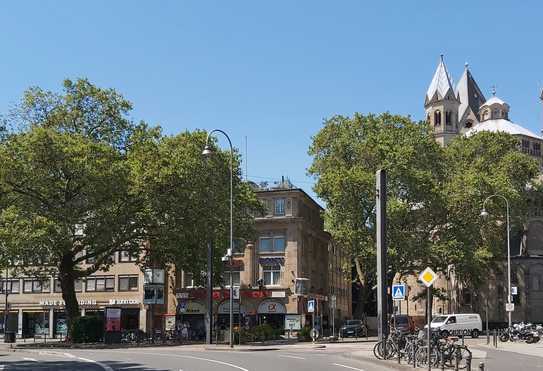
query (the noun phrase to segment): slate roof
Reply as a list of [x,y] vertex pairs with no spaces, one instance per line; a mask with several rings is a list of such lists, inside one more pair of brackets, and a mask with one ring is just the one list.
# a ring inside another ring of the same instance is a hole
[[479,109],[485,102],[486,100],[469,69],[466,63],[465,69],[456,87],[456,95],[460,102],[458,114],[459,119],[463,119],[469,106],[475,115],[478,115]]
[[441,100],[450,92],[454,93],[450,75],[447,69],[443,59],[443,55],[441,55],[440,61],[435,72],[431,82],[427,90],[426,97],[426,101],[427,103],[433,100]]

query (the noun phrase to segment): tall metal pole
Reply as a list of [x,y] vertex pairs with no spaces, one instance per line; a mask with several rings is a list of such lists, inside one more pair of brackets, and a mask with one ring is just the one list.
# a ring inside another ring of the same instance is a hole
[[233,345],[233,284],[232,271],[231,269],[232,265],[233,243],[233,161],[234,153],[232,143],[230,137],[223,130],[215,129],[208,133],[206,140],[206,150],[209,150],[209,139],[212,134],[216,132],[220,133],[224,135],[228,141],[230,149],[230,228],[229,243],[230,247],[227,254],[229,259],[230,267],[230,286],[229,311],[230,333],[229,340],[229,344],[232,349]]
[[[510,233],[510,223],[509,204],[508,200],[504,198],[506,202],[507,212],[507,253],[508,275],[508,303],[511,304],[512,295],[511,290],[511,266]],[[508,310],[508,325],[510,329],[512,325],[512,312]]]
[[207,344],[212,344],[213,334],[213,253],[212,242],[208,242],[208,254],[207,259],[208,257],[207,268],[207,293],[208,315],[209,319],[208,326],[207,336],[206,340]]
[[431,286],[428,286],[427,289],[427,337],[428,341],[427,348],[427,354],[428,370],[431,370],[431,330],[431,320],[432,316],[431,309]]
[[5,300],[4,317],[4,336],[6,336],[8,316],[8,281],[9,273],[7,265],[6,268],[5,277],[4,288],[3,286],[5,296]]
[[[376,176],[376,231],[377,253],[377,287],[378,321],[378,334],[379,340],[386,340],[388,335],[387,306],[387,281],[386,276],[387,268],[386,259],[387,255],[386,232],[386,214],[387,192],[387,187],[386,170],[381,169],[377,171]],[[386,341],[384,341],[384,353],[386,356]]]
[[[500,198],[504,200],[506,204],[506,216],[507,238],[507,259],[508,281],[508,296],[507,303],[510,308],[512,302],[511,287],[511,260],[510,237],[510,207],[509,202],[507,198],[503,196],[498,194],[494,194],[486,198],[483,203],[483,210],[481,214],[483,216],[488,215],[485,208],[487,201],[494,197]],[[512,325],[512,312],[508,310],[508,323],[509,329]]]

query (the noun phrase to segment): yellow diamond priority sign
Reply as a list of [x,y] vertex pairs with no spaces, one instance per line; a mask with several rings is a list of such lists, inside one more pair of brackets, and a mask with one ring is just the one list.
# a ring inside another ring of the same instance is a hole
[[426,287],[430,287],[434,282],[437,278],[437,274],[429,267],[426,268],[426,269],[422,271],[419,275],[419,279]]

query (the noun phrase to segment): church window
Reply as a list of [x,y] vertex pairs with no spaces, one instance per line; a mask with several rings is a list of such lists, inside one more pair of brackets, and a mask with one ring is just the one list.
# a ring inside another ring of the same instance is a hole
[[438,109],[438,111],[434,112],[434,125],[437,126],[441,125],[441,113]]
[[470,121],[467,121],[465,124],[465,128],[469,128],[468,129],[472,127],[473,125],[474,124]]
[[483,120],[486,120],[488,118],[489,112],[490,111],[486,110],[483,112]]
[[445,120],[445,124],[448,126],[452,125],[452,112],[448,111],[446,111]]
[[533,143],[533,155],[538,157],[541,156],[541,144],[539,143]]

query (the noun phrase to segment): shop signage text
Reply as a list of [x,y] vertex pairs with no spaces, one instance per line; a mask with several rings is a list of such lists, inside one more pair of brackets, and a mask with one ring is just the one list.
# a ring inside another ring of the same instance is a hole
[[[42,300],[38,302],[40,306],[65,306],[65,301],[63,300]],[[83,299],[78,301],[79,306],[90,306],[97,305],[97,304],[96,300],[87,299]]]
[[109,301],[109,305],[121,305],[134,304],[138,304],[141,302],[137,299],[110,299]]

